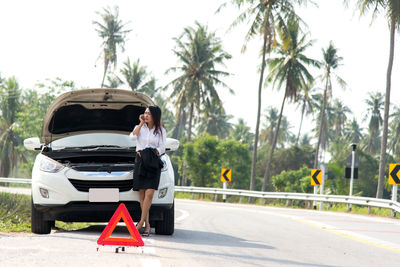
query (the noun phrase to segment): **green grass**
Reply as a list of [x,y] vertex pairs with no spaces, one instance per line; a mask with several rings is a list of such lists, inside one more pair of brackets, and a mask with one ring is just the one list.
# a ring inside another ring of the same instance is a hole
[[[389,209],[385,209],[381,208],[371,207],[371,213],[369,214],[368,211],[368,207],[362,206],[352,205],[352,209],[350,213],[357,214],[365,215],[369,215],[384,217],[391,217],[391,210]],[[329,208],[329,211],[343,212],[347,212],[347,204],[335,204]],[[327,204],[324,205],[324,210],[328,210],[327,208]]]
[[[369,212],[367,206],[362,206],[352,205],[352,210],[349,212],[347,212],[347,204],[337,204],[329,205],[328,203],[324,203],[323,209],[324,211],[341,212],[355,214],[377,216],[394,218],[391,215],[391,210],[389,209],[371,207]],[[266,199],[264,204],[264,200],[260,198],[256,198],[254,203],[251,204],[256,205],[263,205],[278,207],[285,207],[297,209],[305,209],[308,205],[308,201],[296,200],[289,200],[289,206],[286,200],[274,199]],[[175,192],[175,197],[179,199],[190,199],[206,201],[215,201],[215,194],[205,194],[181,192]],[[248,197],[242,197],[241,202],[239,196],[227,196],[226,203],[237,203],[248,204],[249,202]],[[217,195],[217,201],[222,203],[222,195]],[[319,211],[319,206],[317,208]],[[400,216],[397,216],[398,219]]]
[[[0,192],[0,232],[31,232],[31,197],[27,195],[7,193],[5,192]],[[95,225],[92,223],[67,223],[59,221],[56,221],[55,225],[57,230],[65,231],[69,231],[76,230],[89,227],[91,225]]]
[[30,232],[30,196],[19,194],[15,194],[0,192],[0,231],[13,232]]
[[68,222],[56,221],[55,223],[55,227],[60,231],[72,231],[87,228],[90,226],[99,224],[97,223],[92,223],[74,222],[75,223]]
[[4,186],[16,188],[31,188],[31,184],[15,183],[10,183],[0,182],[0,187],[4,187]]

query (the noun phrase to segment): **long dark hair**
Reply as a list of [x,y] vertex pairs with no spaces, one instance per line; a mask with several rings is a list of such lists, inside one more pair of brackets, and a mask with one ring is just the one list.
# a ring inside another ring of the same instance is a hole
[[150,113],[151,113],[155,128],[154,133],[155,136],[158,132],[162,135],[161,124],[161,116],[162,114],[161,109],[157,106],[149,106]]

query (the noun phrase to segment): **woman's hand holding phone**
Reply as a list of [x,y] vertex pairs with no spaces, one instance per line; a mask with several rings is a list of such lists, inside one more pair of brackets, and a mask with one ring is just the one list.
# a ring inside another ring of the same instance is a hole
[[144,114],[141,114],[139,117],[140,122],[142,125],[145,121],[144,120]]

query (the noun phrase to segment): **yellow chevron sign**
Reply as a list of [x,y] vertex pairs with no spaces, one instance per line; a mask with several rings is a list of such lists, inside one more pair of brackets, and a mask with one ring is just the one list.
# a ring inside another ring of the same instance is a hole
[[221,173],[221,182],[231,182],[232,169],[222,168]]
[[400,164],[389,164],[389,184],[393,185],[397,185],[400,184]]
[[322,170],[320,169],[312,169],[311,172],[311,185],[321,185],[322,183]]

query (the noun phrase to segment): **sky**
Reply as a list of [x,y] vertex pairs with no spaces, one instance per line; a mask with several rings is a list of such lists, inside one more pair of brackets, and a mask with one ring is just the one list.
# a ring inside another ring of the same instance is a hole
[[[177,65],[177,58],[171,53],[175,46],[174,37],[178,37],[183,31],[184,27],[194,26],[195,21],[205,24],[222,40],[223,48],[233,56],[221,70],[225,70],[233,74],[224,80],[236,94],[230,94],[226,88],[217,88],[227,113],[235,117],[230,121],[235,124],[238,118],[243,118],[251,129],[255,130],[257,107],[257,95],[259,75],[261,39],[255,39],[250,42],[245,53],[241,52],[245,34],[250,25],[243,24],[228,32],[229,25],[241,12],[236,8],[229,5],[216,15],[215,11],[227,0],[205,0],[201,1],[185,0],[128,1],[118,0],[79,1],[75,0],[63,1],[28,1],[17,0],[13,1],[0,1],[0,23],[2,30],[0,45],[0,72],[2,77],[16,76],[22,88],[32,88],[37,83],[49,79],[60,78],[74,81],[78,87],[95,88],[100,87],[102,77],[103,65],[101,58],[101,41],[92,22],[101,19],[97,13],[107,6],[119,6],[121,21],[128,22],[127,27],[132,30],[125,45],[125,51],[118,54],[117,72],[128,57],[133,61],[139,58],[141,63],[156,77],[159,86],[164,86],[177,75],[164,73],[167,69]],[[347,89],[343,90],[335,83],[333,89],[333,97],[341,99],[353,112],[348,118],[355,117],[366,129],[367,123],[362,121],[366,114],[365,100],[368,96],[368,92],[385,92],[389,45],[389,30],[383,14],[371,23],[371,15],[361,18],[352,6],[345,8],[340,0],[335,1],[315,0],[317,4],[295,9],[308,26],[310,39],[314,40],[314,45],[305,53],[310,57],[318,60],[322,59],[322,50],[332,41],[343,60],[337,74],[347,82]],[[272,106],[279,108],[283,97],[283,91],[268,86],[263,89],[262,102],[262,112]],[[400,105],[400,60],[395,50],[395,59],[393,69],[391,102],[395,105]],[[290,121],[293,133],[297,133],[300,119],[300,112],[293,103],[285,106],[284,114]],[[304,123],[303,133],[311,131],[315,124],[310,117]],[[396,39],[397,52],[400,46],[399,36],[397,32]],[[316,77],[321,73],[316,70],[311,71]]]

